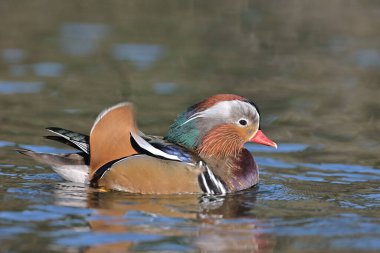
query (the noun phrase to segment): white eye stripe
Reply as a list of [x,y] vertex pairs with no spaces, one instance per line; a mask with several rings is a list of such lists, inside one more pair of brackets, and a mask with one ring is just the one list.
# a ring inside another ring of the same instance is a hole
[[[182,126],[198,118],[205,118],[224,119],[228,119],[233,117],[237,113],[242,112],[247,115],[252,115],[259,120],[259,115],[257,109],[252,105],[246,102],[238,100],[233,100],[229,101],[222,101],[215,104],[209,108],[194,114],[188,119],[180,125]],[[247,121],[247,125],[252,122],[246,118],[240,118]],[[238,120],[236,123],[240,125]]]

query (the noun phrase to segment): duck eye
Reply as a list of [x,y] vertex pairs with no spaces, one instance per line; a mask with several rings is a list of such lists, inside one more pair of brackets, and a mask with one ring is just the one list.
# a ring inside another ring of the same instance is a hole
[[240,119],[239,122],[240,125],[245,126],[247,125],[247,120],[244,119]]

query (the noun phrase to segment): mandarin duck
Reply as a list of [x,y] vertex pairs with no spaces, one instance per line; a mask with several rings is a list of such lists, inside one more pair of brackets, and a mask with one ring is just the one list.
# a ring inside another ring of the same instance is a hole
[[84,183],[88,183],[93,187],[101,188],[107,190],[115,190],[145,194],[165,194],[202,193],[210,195],[224,194],[249,188],[257,184],[259,180],[259,174],[257,165],[252,155],[243,145],[247,142],[253,142],[277,148],[277,144],[265,136],[259,125],[260,116],[259,111],[255,103],[241,96],[229,94],[220,94],[208,98],[190,107],[184,112],[179,115],[164,137],[146,135],[138,130],[134,118],[134,106],[128,102],[118,104],[101,112],[92,127],[89,136],[60,128],[52,127],[46,129],[56,135],[45,137],[70,145],[81,152],[69,154],[59,154],[37,153],[33,151],[24,149],[18,151],[52,167],[60,176],[69,181]]

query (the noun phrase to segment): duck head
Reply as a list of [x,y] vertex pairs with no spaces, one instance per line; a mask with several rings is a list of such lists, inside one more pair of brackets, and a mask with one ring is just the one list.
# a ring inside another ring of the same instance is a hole
[[274,147],[277,147],[276,143],[266,137],[261,130],[259,125],[260,117],[259,111],[256,105],[251,101],[241,96],[229,94],[220,94],[208,98],[192,106],[178,116],[176,120],[171,126],[165,138],[169,141],[187,148],[194,151],[202,158],[212,158],[221,159],[229,157],[237,157],[246,142],[253,142]]

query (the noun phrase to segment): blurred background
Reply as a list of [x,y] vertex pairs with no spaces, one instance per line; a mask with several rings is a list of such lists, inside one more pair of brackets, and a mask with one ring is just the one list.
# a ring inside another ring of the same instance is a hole
[[[280,144],[277,151],[249,145],[262,168],[262,185],[257,196],[251,192],[241,202],[231,204],[234,210],[244,203],[261,203],[258,207],[249,209],[255,220],[265,217],[269,225],[290,215],[277,210],[289,208],[300,215],[295,218],[301,225],[290,225],[300,233],[285,239],[280,226],[290,229],[287,222],[266,232],[271,237],[264,240],[267,248],[293,252],[308,250],[380,250],[379,236],[380,178],[380,89],[380,2],[343,0],[329,1],[127,1],[115,0],[53,1],[47,0],[21,1],[1,0],[0,5],[0,181],[0,198],[9,203],[0,214],[0,240],[11,249],[22,250],[13,236],[21,230],[36,241],[34,247],[42,249],[62,235],[47,236],[43,234],[48,230],[57,230],[56,224],[26,228],[14,218],[25,212],[35,211],[37,205],[48,203],[59,209],[62,204],[52,204],[58,199],[53,191],[61,180],[49,170],[15,154],[15,147],[28,147],[38,151],[56,151],[63,147],[40,138],[46,134],[45,127],[58,126],[87,134],[98,112],[122,100],[136,103],[139,126],[146,133],[163,135],[175,117],[189,106],[211,95],[219,93],[235,93],[254,100],[261,110],[261,124],[267,136]],[[196,242],[184,240],[179,243],[186,251],[207,250],[207,238]],[[331,234],[330,227],[320,220],[321,216],[333,218],[330,223],[342,228]],[[80,249],[84,246],[69,242],[58,244]],[[304,235],[311,227],[320,229],[305,239]],[[204,224],[195,218],[192,229]],[[233,216],[239,225],[241,215],[240,211]],[[93,207],[87,205],[84,212],[93,211]],[[178,230],[177,223],[170,223],[173,230]],[[342,232],[349,230],[354,232],[341,237]],[[57,220],[74,214],[69,211]],[[255,228],[250,227],[245,231],[250,235]],[[64,225],[65,229],[72,229],[72,223]],[[356,225],[348,225],[356,216]],[[194,238],[186,234],[182,238]],[[57,212],[54,208],[46,213]],[[246,252],[255,252],[252,247]],[[85,191],[80,188],[79,196]],[[28,214],[24,221],[30,221]]]
[[270,136],[280,142],[304,142],[328,146],[329,152],[342,153],[339,161],[378,163],[379,137],[379,91],[380,61],[379,4],[372,1],[285,1],[281,3],[268,3],[264,1],[166,1],[149,2],[141,1],[71,1],[55,2],[39,1],[1,1],[0,6],[2,20],[0,28],[1,74],[0,86],[2,131],[0,137],[6,141],[24,140],[27,135],[38,136],[43,126],[56,125],[87,132],[98,112],[117,102],[130,100],[137,104],[140,126],[147,132],[163,134],[176,115],[190,105],[208,96],[218,93],[236,93],[253,99],[261,107],[264,126]]

